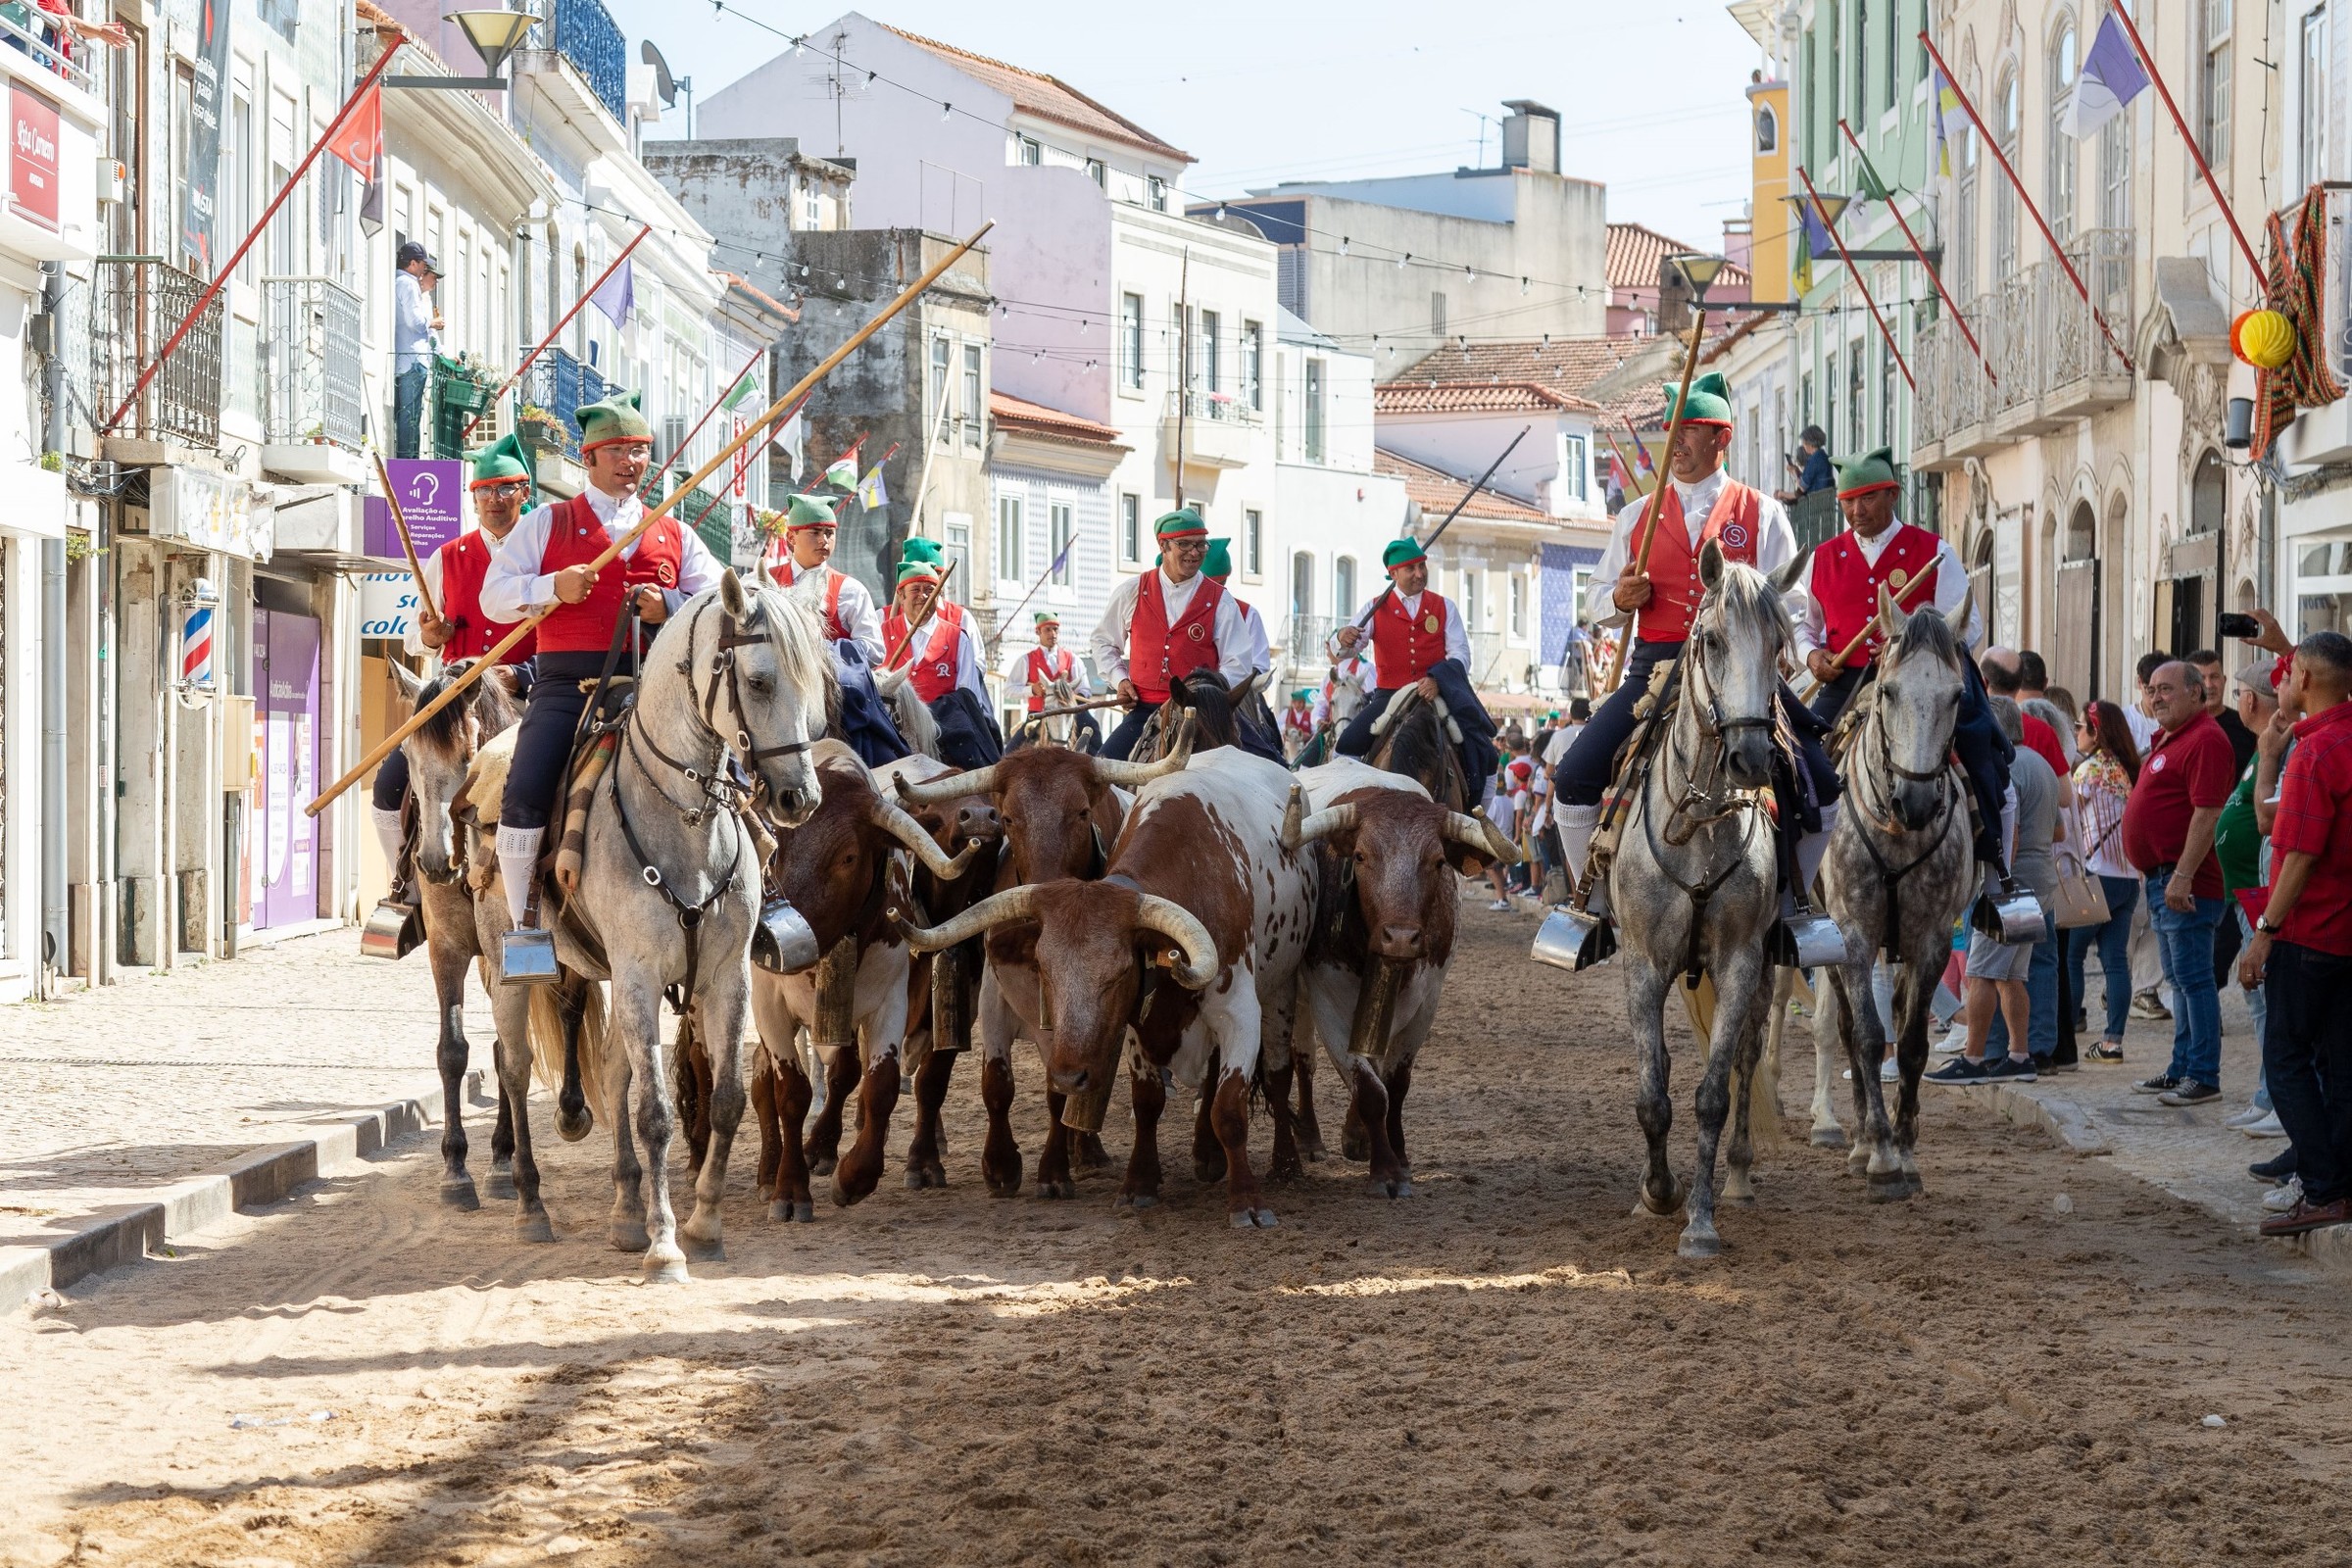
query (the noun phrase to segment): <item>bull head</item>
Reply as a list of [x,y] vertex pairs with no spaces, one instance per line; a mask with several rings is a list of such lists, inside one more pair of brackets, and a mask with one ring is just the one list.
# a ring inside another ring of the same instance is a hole
[[[968,795],[994,795],[998,789],[1000,764],[991,764],[978,769],[945,775],[919,783],[900,774],[895,777],[895,790],[903,802],[917,807],[936,805]],[[1134,790],[1154,779],[1183,770],[1191,756],[1189,734],[1173,754],[1155,762],[1143,763],[1099,758],[1090,759],[1093,775],[1102,784]]]
[[1281,842],[1293,853],[1319,842],[1344,858],[1351,877],[1353,906],[1362,919],[1364,951],[1373,957],[1396,963],[1446,958],[1452,942],[1454,891],[1449,872],[1478,875],[1489,859],[1507,862],[1518,858],[1516,848],[1485,818],[1452,811],[1416,793],[1369,788],[1312,814],[1304,812],[1302,792],[1294,785],[1285,812]]

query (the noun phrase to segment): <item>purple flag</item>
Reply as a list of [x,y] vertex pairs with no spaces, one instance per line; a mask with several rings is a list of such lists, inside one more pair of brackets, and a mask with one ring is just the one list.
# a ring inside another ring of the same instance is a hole
[[612,322],[616,328],[625,325],[633,308],[633,260],[624,259],[619,268],[599,286],[591,296],[592,301]]

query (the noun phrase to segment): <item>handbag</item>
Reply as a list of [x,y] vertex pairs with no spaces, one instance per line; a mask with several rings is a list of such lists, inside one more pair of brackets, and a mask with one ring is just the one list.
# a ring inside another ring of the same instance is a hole
[[2089,870],[2086,861],[2101,851],[2120,823],[2120,817],[2082,859],[2069,856],[2060,858],[2058,881],[2052,904],[2053,916],[2058,930],[2068,930],[2104,925],[2112,916],[2100,878]]

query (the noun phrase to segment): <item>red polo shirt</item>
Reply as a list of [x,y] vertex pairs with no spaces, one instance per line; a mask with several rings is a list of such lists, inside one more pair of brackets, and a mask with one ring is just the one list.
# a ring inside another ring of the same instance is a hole
[[2057,734],[2047,722],[2030,713],[2021,714],[2024,744],[2049,763],[2054,773],[2061,778],[2067,777],[2071,770]]
[[2274,886],[2287,853],[2307,853],[2318,858],[2311,876],[2280,933],[2280,940],[2330,955],[2352,956],[2352,703],[2340,703],[2292,726],[2296,741],[2280,782],[2280,800],[2272,835]]
[[[2151,744],[2149,756],[2128,800],[2122,826],[2125,856],[2144,873],[2179,860],[2194,809],[2224,807],[2235,784],[2236,764],[2227,735],[2210,715],[2202,711],[2179,731],[2159,731]],[[2223,899],[2224,880],[2218,858],[2209,852],[2197,868],[2190,891],[2198,898]]]

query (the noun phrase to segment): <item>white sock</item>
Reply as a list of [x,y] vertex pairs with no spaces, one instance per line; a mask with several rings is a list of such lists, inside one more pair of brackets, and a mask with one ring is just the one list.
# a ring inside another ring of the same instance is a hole
[[399,810],[379,808],[370,805],[370,812],[384,855],[389,874],[395,881],[399,878],[404,841],[403,813]]
[[512,924],[520,928],[525,922],[531,889],[545,828],[512,828],[501,825],[497,834],[496,846]]
[[1801,836],[1795,850],[1800,888],[1788,891],[1792,895],[1800,893],[1808,903],[1811,899],[1816,877],[1840,811],[1840,803],[1834,802],[1821,807],[1822,827],[1820,832]]
[[[1556,808],[1556,818],[1565,858],[1564,864],[1573,887],[1583,879],[1590,856],[1591,843],[1599,825],[1602,808],[1597,805],[1559,804]],[[1598,914],[1607,912],[1605,879],[1595,878],[1587,905],[1588,912]]]

